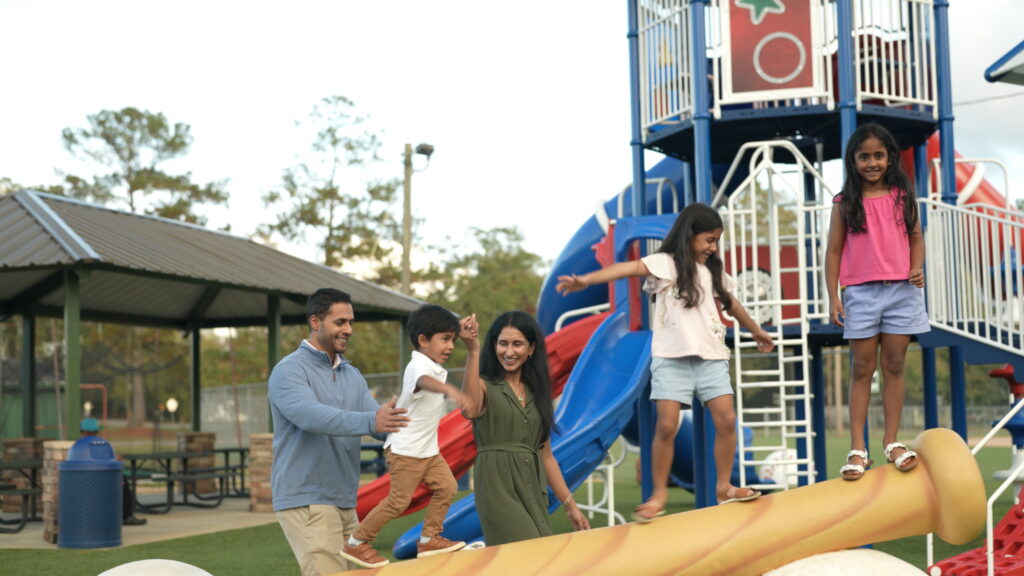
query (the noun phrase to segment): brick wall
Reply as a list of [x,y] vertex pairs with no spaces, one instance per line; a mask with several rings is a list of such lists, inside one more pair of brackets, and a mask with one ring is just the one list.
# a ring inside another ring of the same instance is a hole
[[273,511],[270,475],[273,458],[273,433],[268,433],[250,434],[249,452],[250,506],[250,512],[268,512]]
[[46,441],[43,445],[43,466],[42,477],[43,493],[42,497],[44,526],[43,533],[43,539],[50,543],[56,543],[58,534],[59,476],[59,464],[67,459],[68,453],[74,442],[70,441]]

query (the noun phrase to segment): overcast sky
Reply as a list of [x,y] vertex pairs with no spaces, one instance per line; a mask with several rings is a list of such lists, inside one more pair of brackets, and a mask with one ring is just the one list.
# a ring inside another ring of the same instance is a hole
[[[34,1],[0,0],[0,79],[4,86],[0,109],[0,174],[25,185],[57,182],[55,169],[82,172],[60,143],[61,128],[84,126],[87,114],[130,106],[164,113],[170,121],[190,123],[195,143],[189,156],[174,168],[191,171],[198,182],[229,179],[230,209],[206,212],[213,227],[230,223],[235,233],[246,234],[271,217],[263,211],[260,196],[278,184],[281,173],[308,149],[309,139],[293,125],[322,97],[338,94],[350,98],[382,134],[384,163],[374,170],[387,177],[401,177],[403,143],[431,143],[436,151],[429,166],[413,176],[414,212],[426,220],[419,233],[429,242],[460,241],[467,227],[518,226],[526,236],[526,247],[551,261],[599,203],[616,195],[630,180],[627,2],[583,0],[526,0],[512,2],[398,0],[386,1],[197,2]],[[1016,0],[950,0],[954,103],[1024,92],[1024,87],[986,83],[983,70],[1023,39],[1024,4]],[[1024,199],[1024,97],[1015,97],[956,107],[956,148],[965,156],[997,156],[1011,167],[1011,196]],[[322,259],[309,244],[285,248],[303,258]]]

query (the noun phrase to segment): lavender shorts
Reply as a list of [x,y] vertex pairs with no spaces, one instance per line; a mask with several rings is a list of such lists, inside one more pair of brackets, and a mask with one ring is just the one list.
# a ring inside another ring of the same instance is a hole
[[706,360],[697,356],[671,358],[653,357],[651,364],[651,400],[669,400],[680,402],[684,408],[692,407],[694,394],[703,403],[722,395],[733,394],[729,371],[729,360]]
[[860,339],[869,338],[879,334],[891,334],[908,335],[924,333],[930,330],[924,299],[924,289],[913,286],[909,281],[884,281],[848,286],[843,291],[843,300],[845,312],[844,331],[844,339]]

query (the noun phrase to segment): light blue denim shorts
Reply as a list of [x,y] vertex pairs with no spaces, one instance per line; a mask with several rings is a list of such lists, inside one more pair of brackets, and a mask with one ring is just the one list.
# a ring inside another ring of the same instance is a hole
[[703,404],[719,396],[733,394],[729,370],[729,360],[706,360],[697,356],[671,358],[652,357],[651,365],[651,400],[669,400],[680,402],[684,408],[692,407],[694,393]]
[[893,334],[908,335],[924,333],[930,330],[925,304],[923,289],[915,287],[908,281],[884,281],[848,286],[843,291],[843,303],[845,312],[844,329],[844,339],[860,339],[872,337],[879,334]]

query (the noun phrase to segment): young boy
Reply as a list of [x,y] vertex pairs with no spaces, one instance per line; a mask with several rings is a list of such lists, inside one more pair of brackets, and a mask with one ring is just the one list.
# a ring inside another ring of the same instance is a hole
[[[466,404],[466,398],[459,389],[446,383],[447,372],[442,366],[453,350],[457,334],[462,340],[475,339],[477,328],[475,316],[470,316],[460,321],[448,310],[434,305],[424,305],[410,316],[407,328],[414,350],[404,373],[402,391],[396,406],[408,409],[409,423],[407,427],[389,435],[385,444],[386,457],[390,472],[391,482],[389,494],[365,518],[339,554],[344,558],[366,568],[382,567],[390,562],[373,549],[372,543],[386,523],[402,514],[408,506],[414,491],[421,482],[431,489],[432,496],[426,511],[421,538],[417,546],[418,558],[459,550],[465,546],[465,542],[453,542],[441,536],[444,518],[457,490],[457,483],[448,465],[439,452],[437,433],[438,424],[445,411],[445,395],[453,399],[461,410]],[[476,362],[468,363],[466,370],[478,369]]]

